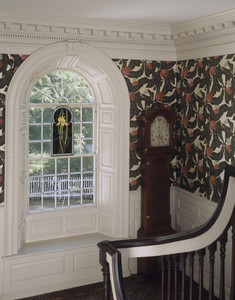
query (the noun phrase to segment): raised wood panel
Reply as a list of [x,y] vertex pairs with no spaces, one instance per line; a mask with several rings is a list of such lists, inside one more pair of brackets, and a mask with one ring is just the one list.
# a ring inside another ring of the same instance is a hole
[[101,172],[100,175],[100,187],[101,185],[100,194],[100,206],[104,209],[110,210],[111,209],[112,201],[112,188],[113,174],[112,174]]
[[101,111],[101,126],[103,125],[107,126],[105,125],[113,125],[114,113],[113,111]]
[[82,253],[80,253],[73,256],[73,272],[77,272],[79,277],[89,277],[91,273],[92,272],[96,272],[98,268],[99,269],[100,269],[99,258],[96,251],[95,252],[93,251],[94,252],[80,254]]
[[111,131],[107,131],[101,130],[101,147],[100,151],[101,155],[101,167],[107,167],[112,168],[114,167],[113,160],[114,142],[113,141],[113,132]]
[[[2,299],[6,300],[10,300],[27,297],[34,295],[41,294],[57,290],[69,288],[102,281],[102,274],[100,270],[100,266],[98,260],[99,256],[98,249],[96,245],[97,241],[91,246],[86,246],[58,251],[51,251],[43,253],[37,253],[6,258],[4,260],[4,294]],[[125,266],[125,273],[127,269]]]
[[67,222],[67,232],[70,233],[80,234],[88,232],[95,232],[96,230],[96,218],[95,214],[86,214],[85,216],[81,217],[82,216],[76,217],[68,217]]
[[14,285],[17,282],[22,282],[30,279],[35,281],[39,278],[44,278],[47,276],[49,276],[65,272],[65,261],[64,257],[61,257],[57,258],[37,261],[35,262],[33,261],[26,263],[13,264],[11,267],[11,281]]
[[113,217],[112,213],[108,213],[102,212],[100,214],[99,226],[100,224],[100,232],[101,232],[108,235],[113,235]]
[[102,89],[102,94],[101,103],[104,104],[109,104],[109,105],[113,104],[113,100],[111,95],[109,87],[106,82],[102,81],[104,82],[99,82],[97,85],[99,90],[101,91]]
[[55,217],[56,218],[51,217],[51,218],[39,220],[32,220],[27,224],[28,228],[27,232],[28,236],[27,235],[27,240],[39,240],[45,237],[49,238],[53,238],[58,236],[61,235],[62,231],[61,222],[61,218]]
[[59,216],[52,216],[49,212],[48,214],[38,215],[38,217],[32,216],[27,216],[27,232],[26,241],[31,242],[43,240],[48,239],[52,239],[74,235],[78,235],[97,231],[97,207],[93,206],[88,208],[79,208],[75,210],[65,210],[60,212]]

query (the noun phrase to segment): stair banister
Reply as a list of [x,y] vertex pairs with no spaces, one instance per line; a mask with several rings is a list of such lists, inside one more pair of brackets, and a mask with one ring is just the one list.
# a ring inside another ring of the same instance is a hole
[[[199,250],[209,246],[220,237],[228,225],[234,211],[235,199],[235,167],[227,165],[225,169],[223,188],[220,200],[214,213],[210,219],[203,225],[195,229],[186,231],[182,233],[178,233],[166,236],[146,239],[131,239],[112,241],[104,241],[98,244],[98,246],[103,256],[101,261],[102,266],[105,261],[109,266],[110,274],[114,299],[121,300],[125,300],[125,292],[123,288],[123,284],[121,262],[121,257],[124,256],[130,258],[161,256],[190,252]],[[235,297],[230,299],[235,300]],[[108,300],[109,298],[104,299]]]

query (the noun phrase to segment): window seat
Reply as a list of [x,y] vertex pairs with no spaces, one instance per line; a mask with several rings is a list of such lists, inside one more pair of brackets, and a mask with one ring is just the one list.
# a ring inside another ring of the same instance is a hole
[[99,233],[89,233],[91,234],[87,234],[69,237],[65,238],[55,239],[44,241],[28,243],[25,243],[20,249],[18,253],[18,255],[24,255],[37,254],[54,251],[68,250],[70,249],[87,247],[92,246],[96,246],[98,242],[102,241],[103,240],[113,240],[113,238],[109,236]]

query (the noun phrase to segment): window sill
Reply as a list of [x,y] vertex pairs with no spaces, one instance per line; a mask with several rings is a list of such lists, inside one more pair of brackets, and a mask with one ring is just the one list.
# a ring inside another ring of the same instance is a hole
[[100,241],[105,240],[113,240],[113,238],[109,236],[99,233],[93,233],[91,234],[87,234],[69,237],[67,238],[63,238],[44,241],[28,243],[25,243],[20,249],[18,253],[18,255],[28,255],[33,254],[31,255],[49,252],[68,250],[92,246],[96,246]]

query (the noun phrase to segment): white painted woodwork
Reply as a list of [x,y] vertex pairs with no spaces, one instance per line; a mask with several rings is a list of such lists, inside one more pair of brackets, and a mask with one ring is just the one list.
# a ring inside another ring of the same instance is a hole
[[[114,63],[108,56],[97,49],[80,42],[61,42],[42,48],[27,58],[17,71],[10,84],[7,96],[6,105],[7,116],[6,121],[6,200],[6,241],[5,252],[7,256],[17,254],[18,250],[24,243],[72,236],[90,233],[99,232],[116,237],[128,237],[128,232],[129,158],[129,95],[124,78]],[[97,159],[96,170],[98,175],[96,184],[98,192],[95,205],[69,210],[60,210],[53,212],[29,214],[27,210],[28,205],[27,194],[27,138],[22,138],[27,136],[26,115],[28,97],[31,89],[40,76],[59,67],[68,69],[82,75],[91,87],[97,107],[97,126],[98,130],[97,143]],[[104,115],[106,122],[102,122]]]
[[[46,293],[58,290],[66,289],[102,281],[102,276],[101,267],[99,263],[99,254],[97,244],[100,240],[113,238],[99,234],[92,234],[88,235],[84,235],[82,240],[78,237],[72,238],[67,238],[62,240],[32,243],[24,246],[16,256],[5,257],[1,263],[1,269],[3,267],[4,276],[3,281],[4,292],[1,299],[4,300],[13,300]],[[130,276],[127,261],[123,261],[124,276]]]
[[[64,40],[82,41],[94,46],[107,54],[112,58],[146,59],[149,60],[178,60],[228,54],[235,53],[235,25],[234,21],[235,13],[235,8],[233,10],[176,24],[167,25],[167,24],[120,22],[95,20],[91,23],[88,19],[61,18],[57,17],[49,18],[44,15],[0,11],[0,34],[1,40],[0,53],[15,53],[17,48],[17,53],[26,54],[30,54],[42,47],[46,45]],[[77,58],[73,55],[69,55],[69,59],[61,60],[60,65],[62,67],[70,60],[71,64],[77,65]],[[77,51],[72,47],[67,51]]]
[[[101,267],[98,262],[98,249],[96,245],[99,241],[106,239],[113,239],[109,236],[105,236],[95,233],[93,234],[82,235],[82,240],[78,235],[68,238],[46,241],[41,241],[24,244],[17,255],[3,258],[0,262],[0,270],[3,269],[4,275],[0,279],[4,281],[2,286],[4,290],[2,300],[11,300],[53,291],[87,284],[102,281]],[[177,220],[171,225],[180,230],[185,230],[197,227],[203,223],[214,211],[216,204],[198,196],[176,187],[171,187],[171,207],[175,207],[175,212],[171,210],[172,219]],[[141,190],[140,189],[129,193],[130,216],[129,217],[129,237],[136,237],[136,233],[140,225],[140,208]],[[129,259],[128,263],[125,259],[123,263],[124,276],[128,276],[130,273],[136,273],[136,259]],[[104,213],[101,219],[104,227],[110,228],[111,225],[109,215]],[[229,294],[229,261],[226,266],[227,270],[226,277],[226,293]],[[231,236],[227,246],[227,260],[231,251]],[[4,209],[0,207],[0,221],[3,226],[3,215]],[[208,268],[204,273],[206,287],[208,282]],[[219,278],[217,269],[216,282],[218,282]],[[216,291],[218,294],[218,284],[215,284]],[[24,277],[20,277],[20,272],[24,272]],[[0,241],[4,240],[1,233]],[[197,272],[195,269],[195,278],[197,278]],[[46,264],[45,268],[40,267]],[[1,252],[3,247],[1,242]]]

